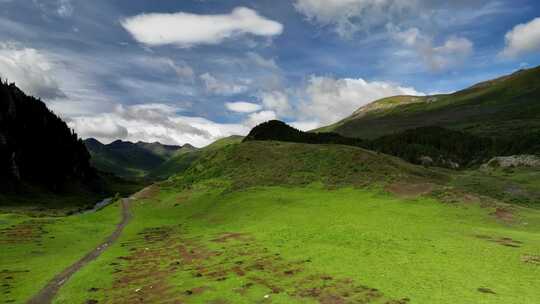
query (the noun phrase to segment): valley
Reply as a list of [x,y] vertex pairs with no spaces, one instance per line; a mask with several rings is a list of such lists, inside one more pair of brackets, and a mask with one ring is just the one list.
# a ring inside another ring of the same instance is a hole
[[306,0],[152,1],[0,0],[0,304],[540,304],[540,2],[531,0],[432,1],[424,0]]

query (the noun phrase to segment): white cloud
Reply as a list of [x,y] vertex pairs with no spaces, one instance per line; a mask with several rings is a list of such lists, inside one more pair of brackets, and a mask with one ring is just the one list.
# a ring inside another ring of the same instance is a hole
[[244,121],[244,125],[245,125],[250,128],[252,128],[264,122],[277,119],[277,115],[274,111],[270,111],[266,110],[268,111],[262,111],[250,114],[246,120]]
[[[444,43],[438,46],[434,45],[432,38],[425,35],[417,28],[412,28],[405,30],[401,30],[397,27],[389,24],[387,28],[395,40],[401,43],[405,46],[413,50],[420,58],[431,70],[438,71],[452,68],[460,64],[472,54],[474,50],[474,44],[469,40],[462,37],[453,36],[444,41]],[[402,51],[401,54],[408,54]]]
[[510,31],[506,33],[505,38],[506,44],[505,49],[501,53],[501,55],[507,57],[512,58],[520,56],[520,55],[537,51],[540,51],[540,17],[534,19],[528,23],[520,24],[516,26]]
[[348,116],[360,107],[379,99],[391,96],[400,95],[425,95],[413,88],[401,86],[386,82],[368,82],[362,79],[336,79],[328,77],[322,77],[312,76],[310,79],[305,91],[305,99],[300,103],[298,116],[304,121],[316,121],[323,125],[335,122]]
[[225,104],[227,109],[234,112],[243,113],[250,113],[258,111],[262,109],[262,106],[258,104],[247,102],[229,102]]
[[220,138],[237,134],[245,134],[249,131],[248,127],[242,124],[221,124],[199,117],[189,117],[180,115],[178,107],[162,104],[141,104],[129,106],[117,105],[112,112],[92,115],[75,117],[68,120],[68,124],[83,138],[93,137],[106,143],[119,139],[128,140],[133,142],[140,141],[152,142],[157,141],[166,144],[181,144],[190,143],[199,147],[206,145]]
[[156,46],[172,44],[182,47],[190,47],[203,44],[217,44],[228,38],[233,38],[247,34],[269,37],[281,34],[283,30],[282,24],[268,19],[261,16],[255,11],[251,9],[243,7],[237,7],[230,14],[214,15],[201,15],[182,12],[171,14],[161,13],[143,14],[135,16],[122,20],[121,24],[137,41],[150,46]]
[[297,129],[304,131],[308,131],[313,130],[319,127],[320,127],[320,123],[317,121],[297,121],[289,123],[291,126]]
[[263,104],[266,109],[271,110],[275,112],[281,116],[287,116],[291,114],[292,109],[289,103],[288,95],[283,92],[279,91],[273,91],[269,92],[264,92],[260,94],[260,98]]
[[11,82],[14,82],[27,94],[46,99],[53,99],[66,96],[60,88],[54,73],[54,62],[47,54],[32,48],[21,47],[13,43],[0,43],[0,77],[7,79]]
[[203,82],[207,91],[208,92],[217,95],[226,95],[224,96],[240,94],[246,92],[249,88],[247,85],[251,83],[251,81],[246,79],[239,80],[242,82],[241,84],[231,83],[217,79],[217,78],[209,73],[201,74],[200,78]]

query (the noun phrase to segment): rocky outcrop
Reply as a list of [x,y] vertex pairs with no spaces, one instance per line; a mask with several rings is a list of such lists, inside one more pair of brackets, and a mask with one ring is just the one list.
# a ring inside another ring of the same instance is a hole
[[482,166],[483,169],[494,168],[502,168],[521,167],[525,167],[540,168],[540,157],[533,155],[513,155],[515,156],[496,157],[492,159]]

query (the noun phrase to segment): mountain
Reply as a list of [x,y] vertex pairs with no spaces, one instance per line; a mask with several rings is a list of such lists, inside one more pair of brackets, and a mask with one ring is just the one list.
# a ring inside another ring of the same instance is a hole
[[101,171],[113,173],[123,178],[134,179],[147,178],[150,172],[161,165],[172,157],[185,152],[195,150],[194,146],[188,145],[181,146],[171,145],[164,145],[157,142],[151,143],[139,142],[135,143],[118,140],[108,144],[103,144],[95,139],[91,138],[84,141],[92,157],[90,162]]
[[[28,96],[13,84],[0,83],[0,181],[1,199],[12,202],[34,194],[54,196],[69,193],[78,193],[82,191],[93,192],[103,191],[100,179],[90,164],[90,156],[82,140],[56,115],[41,101],[33,97]],[[36,197],[36,203],[47,201],[41,197]]]
[[507,139],[527,133],[540,133],[540,66],[532,69],[521,70],[510,75],[477,84],[467,89],[450,94],[427,96],[398,96],[381,99],[359,109],[349,117],[332,125],[316,130],[320,132],[335,132],[344,136],[371,139],[415,128],[429,126],[436,126],[463,131],[477,136]]

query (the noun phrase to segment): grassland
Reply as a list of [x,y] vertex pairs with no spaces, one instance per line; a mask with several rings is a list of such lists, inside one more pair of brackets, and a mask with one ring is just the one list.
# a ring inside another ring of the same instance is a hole
[[[480,172],[463,172],[461,178],[446,171],[439,172],[406,163],[396,158],[353,147],[333,145],[312,145],[276,142],[250,142],[238,144],[229,144],[203,152],[185,172],[146,189],[133,197],[131,205],[133,217],[118,241],[107,249],[100,257],[75,274],[61,289],[53,303],[381,303],[394,304],[417,303],[535,303],[540,297],[540,210],[516,205],[509,205],[489,194],[499,186],[487,187],[493,178],[505,178],[524,186],[533,172],[518,171],[516,175],[495,171],[481,182],[491,191],[466,193],[468,188],[479,188],[472,181],[480,178]],[[57,219],[66,225],[70,223],[75,229],[55,229],[70,234],[38,242],[50,249],[88,238],[88,225],[100,223],[84,249],[80,242],[73,245],[72,259],[100,241],[98,236],[112,230],[119,211],[115,206],[95,214]],[[31,256],[32,248],[41,248],[32,241],[30,245],[17,245],[2,257],[2,268],[17,270],[42,269],[49,264],[56,265],[59,255],[48,254]],[[58,265],[45,274],[37,272],[10,274],[3,277],[13,276],[21,284],[6,283],[13,287],[9,294],[17,294],[17,302],[39,289],[32,281],[42,282],[63,267]],[[531,181],[526,189],[538,189],[537,181]],[[6,215],[6,227],[16,224]]]
[[1,303],[23,303],[36,293],[51,279],[65,268],[83,256],[101,241],[113,230],[120,217],[120,212],[118,206],[114,204],[96,213],[89,213],[65,217],[30,217],[25,215],[4,213],[0,214],[0,293]]
[[490,215],[496,210],[473,203],[445,204],[430,198],[402,199],[378,190],[362,190],[350,188],[331,190],[317,184],[304,187],[260,187],[238,192],[229,192],[215,181],[200,183],[189,191],[179,191],[174,187],[163,186],[151,188],[134,203],[134,219],[119,243],[75,276],[62,290],[55,303],[82,303],[93,299],[101,303],[171,302],[194,303],[365,303],[526,303],[533,303],[540,298],[538,271],[540,212],[522,209],[514,214],[516,220],[509,225]]
[[374,139],[386,135],[424,126],[437,126],[464,131],[483,137],[499,137],[510,138],[516,134],[523,134],[524,130],[530,133],[540,131],[540,104],[538,100],[540,93],[540,67],[525,70],[497,79],[478,84],[470,88],[450,94],[422,97],[401,96],[391,97],[377,101],[359,110],[349,117],[332,125],[322,128],[316,131],[335,132],[345,136]]

